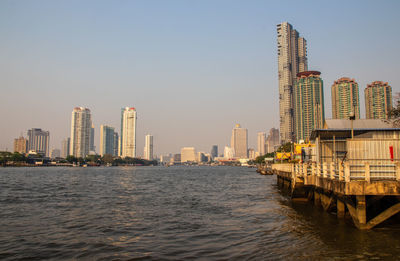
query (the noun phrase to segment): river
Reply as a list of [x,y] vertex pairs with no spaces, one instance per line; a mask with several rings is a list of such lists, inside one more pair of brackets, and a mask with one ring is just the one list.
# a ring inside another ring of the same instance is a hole
[[0,260],[64,260],[68,259],[89,260],[319,260],[394,260],[400,257],[400,226],[378,228],[368,231],[361,231],[352,226],[351,222],[339,220],[334,216],[308,203],[293,203],[277,189],[275,176],[263,176],[256,173],[254,169],[235,167],[120,167],[66,168],[61,167],[21,168],[0,168]]

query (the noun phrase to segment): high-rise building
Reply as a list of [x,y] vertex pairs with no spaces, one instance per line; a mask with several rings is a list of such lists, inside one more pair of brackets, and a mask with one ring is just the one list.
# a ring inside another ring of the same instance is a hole
[[231,147],[234,151],[234,157],[241,158],[248,158],[248,136],[247,129],[243,128],[241,128],[240,124],[236,124],[235,129],[234,127],[232,131],[231,142]]
[[189,162],[195,162],[196,160],[196,152],[194,147],[184,147],[182,148],[181,149],[181,161],[182,163]]
[[322,128],[325,120],[324,111],[324,105],[323,82],[320,76],[321,73],[317,71],[305,71],[297,74],[297,78],[294,89],[294,97],[296,129],[296,135],[297,141],[309,139],[311,133],[313,129]]
[[94,144],[95,134],[95,129],[93,123],[92,124],[90,134],[90,138],[89,151],[94,152],[95,152],[95,148],[96,149]]
[[75,107],[72,112],[71,123],[70,149],[70,154],[76,157],[85,157],[89,154],[90,146],[90,140],[92,123],[90,110],[88,108],[80,107]]
[[54,159],[59,158],[60,158],[60,150],[58,149],[52,149],[50,153],[50,158]]
[[284,142],[294,141],[295,137],[295,127],[294,112],[293,87],[297,73],[309,70],[308,69],[306,39],[299,37],[299,33],[293,29],[292,25],[286,22],[277,25],[278,59],[279,98],[280,128],[281,142],[286,143]]
[[266,153],[270,153],[274,152],[279,145],[280,144],[279,139],[279,130],[275,128],[271,128],[269,132],[269,134],[266,141]]
[[123,140],[122,142],[123,136],[123,117],[124,119],[123,115],[125,110],[125,108],[121,108],[121,119],[120,132],[118,147],[118,155],[122,157],[122,148]]
[[364,92],[365,93],[365,97],[366,119],[388,119],[388,114],[389,110],[391,110],[393,105],[392,100],[392,89],[387,82],[375,81],[368,85]]
[[153,160],[153,136],[148,134],[148,135],[145,136],[145,140],[144,155],[144,159],[149,160]]
[[100,155],[103,156],[106,154],[113,155],[114,157],[115,133],[115,129],[112,127],[105,125],[101,125],[100,128]]
[[63,139],[61,143],[61,156],[62,158],[66,158],[69,154],[70,156],[70,139],[69,137],[64,139]]
[[117,132],[114,132],[114,150],[112,155],[114,156],[118,156],[119,154],[118,155],[119,149],[119,136]]
[[24,154],[28,152],[28,140],[22,136],[21,136],[18,138],[14,139],[14,152],[17,152],[21,154]]
[[213,145],[211,149],[211,158],[219,157],[218,156],[218,147],[217,145]]
[[233,148],[226,146],[224,148],[224,158],[227,159],[233,159],[234,157],[234,152]]
[[122,157],[128,157],[135,158],[136,156],[136,122],[137,118],[136,109],[132,107],[126,107],[123,112],[122,115],[121,141],[122,143],[121,149],[122,151]]
[[249,154],[248,158],[251,160],[255,159],[256,157],[256,153],[254,149],[253,148],[249,148],[248,151],[248,156]]
[[27,134],[28,138],[28,151],[35,151],[35,152],[44,156],[49,156],[49,131],[43,131],[42,129],[38,128],[31,128],[33,129],[28,130]]
[[258,132],[257,135],[257,149],[258,155],[260,155],[261,156],[266,154],[266,133],[264,132]]
[[332,119],[349,119],[349,116],[353,115],[357,119],[361,118],[360,117],[359,94],[359,90],[357,82],[353,79],[347,78],[346,76],[335,81],[331,88],[332,94]]

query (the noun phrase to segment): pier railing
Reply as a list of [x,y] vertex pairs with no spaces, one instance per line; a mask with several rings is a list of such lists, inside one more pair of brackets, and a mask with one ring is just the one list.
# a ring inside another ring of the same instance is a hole
[[314,176],[349,182],[357,180],[370,182],[376,180],[395,180],[400,181],[400,162],[374,163],[364,162],[360,163],[345,161],[347,162],[335,164],[334,162],[326,163],[307,163],[285,164],[273,164],[272,169],[281,172],[288,172],[297,177]]

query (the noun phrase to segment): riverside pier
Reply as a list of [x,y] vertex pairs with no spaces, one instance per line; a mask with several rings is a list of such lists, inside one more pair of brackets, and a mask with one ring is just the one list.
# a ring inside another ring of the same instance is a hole
[[358,229],[370,229],[393,217],[395,222],[399,222],[400,210],[400,129],[388,128],[363,128],[359,125],[366,122],[359,122],[357,128],[330,128],[314,130],[310,138],[316,145],[313,151],[308,152],[308,159],[295,163],[272,164],[272,172],[277,175],[278,187],[288,191],[293,201],[309,201],[329,212],[336,212],[338,219],[349,215]]

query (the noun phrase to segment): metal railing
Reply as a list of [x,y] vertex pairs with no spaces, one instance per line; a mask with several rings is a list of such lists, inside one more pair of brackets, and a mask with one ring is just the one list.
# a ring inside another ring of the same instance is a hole
[[332,162],[328,163],[314,163],[306,162],[308,163],[285,164],[273,164],[272,169],[275,170],[285,172],[291,172],[293,177],[315,176],[344,181],[348,182],[354,180],[361,180],[370,182],[372,180],[395,180],[400,181],[400,162],[377,162],[371,163],[367,162],[357,163],[347,161],[343,163],[336,163]]

